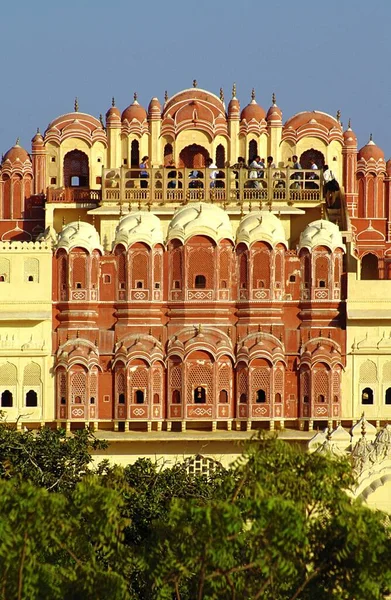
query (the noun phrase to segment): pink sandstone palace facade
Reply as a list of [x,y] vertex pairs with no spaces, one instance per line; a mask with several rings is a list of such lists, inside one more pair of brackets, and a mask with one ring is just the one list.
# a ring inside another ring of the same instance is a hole
[[[25,252],[23,293],[41,294],[52,312],[31,317],[32,304],[25,303],[16,317],[4,317],[1,325],[0,388],[2,408],[14,419],[67,424],[68,429],[87,423],[98,429],[183,430],[200,427],[249,430],[256,427],[310,428],[323,422],[357,422],[363,409],[372,421],[385,421],[391,413],[391,365],[388,316],[382,304],[380,324],[372,308],[385,300],[383,286],[391,276],[391,164],[372,140],[359,150],[352,127],[343,128],[338,112],[336,117],[317,111],[299,113],[284,121],[274,98],[267,112],[257,103],[253,92],[250,102],[241,109],[235,87],[227,106],[223,97],[198,88],[195,81],[193,87],[166,98],[163,105],[154,97],[146,110],[135,100],[121,113],[113,101],[103,120],[76,110],[52,120],[44,133],[34,135],[30,154],[17,143],[2,158],[0,173],[0,300],[19,292],[13,288],[13,248]],[[23,321],[24,333],[31,328],[28,362],[22,340],[10,350],[10,338]],[[340,185],[340,192],[324,194],[323,165],[328,164]],[[51,333],[44,350],[33,343],[39,319],[46,320]],[[243,157],[247,166],[254,156],[273,157],[272,165],[255,174],[238,159]],[[50,274],[40,264],[40,252],[49,253]],[[292,157],[297,155],[302,170],[295,169]]]

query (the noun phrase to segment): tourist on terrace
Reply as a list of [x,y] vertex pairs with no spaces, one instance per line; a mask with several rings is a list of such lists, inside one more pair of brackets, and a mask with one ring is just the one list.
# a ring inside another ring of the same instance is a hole
[[140,173],[140,177],[141,181],[140,184],[141,188],[148,188],[148,181],[145,180],[149,177],[149,174],[147,170],[149,167],[149,157],[147,156],[143,156],[141,164],[140,162],[139,168],[141,169]]

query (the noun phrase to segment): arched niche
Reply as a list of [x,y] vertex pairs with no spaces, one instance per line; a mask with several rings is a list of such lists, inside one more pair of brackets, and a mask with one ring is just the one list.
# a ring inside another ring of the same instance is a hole
[[361,280],[375,280],[379,279],[379,275],[378,258],[375,254],[371,253],[367,253],[362,257],[361,262]]
[[65,155],[63,164],[64,174],[64,187],[89,187],[89,163],[88,156],[83,152],[79,150],[72,150]]
[[198,144],[192,144],[182,149],[179,155],[179,160],[178,167],[181,168],[191,168],[189,169],[205,168],[210,155],[207,149],[202,146]]

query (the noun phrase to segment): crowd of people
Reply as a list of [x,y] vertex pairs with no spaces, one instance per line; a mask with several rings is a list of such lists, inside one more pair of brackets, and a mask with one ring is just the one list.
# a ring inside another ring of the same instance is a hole
[[[268,156],[266,160],[259,155],[255,155],[247,163],[243,157],[239,157],[236,163],[231,167],[235,175],[235,179],[239,180],[239,170],[246,169],[248,173],[246,180],[245,187],[259,189],[267,187],[267,179],[273,178],[273,188],[286,188],[286,169],[280,165],[277,169],[272,156]],[[314,159],[310,159],[310,168],[304,171],[297,155],[293,155],[289,167],[292,172],[289,176],[291,181],[289,187],[294,190],[309,189],[319,189],[320,170]],[[327,164],[322,166],[324,186],[323,191],[327,202],[330,206],[335,200],[335,194],[340,189],[337,179]],[[224,173],[215,163],[212,158],[208,158],[206,164],[209,175],[209,188],[224,187]],[[168,189],[182,188],[182,174],[176,167],[175,162],[171,159],[166,166],[168,183]],[[139,166],[140,188],[148,188],[149,166],[149,156],[144,156]],[[203,180],[204,176],[203,171],[199,169],[192,169],[189,174],[189,188],[204,188]]]

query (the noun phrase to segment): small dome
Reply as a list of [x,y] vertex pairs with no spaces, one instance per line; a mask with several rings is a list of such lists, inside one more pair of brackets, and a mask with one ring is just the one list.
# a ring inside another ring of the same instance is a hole
[[32,139],[32,144],[33,148],[36,147],[43,146],[44,144],[43,136],[41,134],[39,130],[37,130],[37,132],[33,138]]
[[190,237],[197,235],[204,235],[210,237],[216,242],[222,239],[228,239],[233,241],[233,235],[231,223],[228,215],[224,210],[214,205],[200,202],[189,204],[179,209],[174,215],[168,227],[167,239],[178,239],[183,242],[187,241]]
[[366,161],[368,161],[372,159],[376,161],[380,160],[384,160],[384,154],[383,150],[376,145],[373,141],[371,135],[369,142],[363,147],[359,150],[358,155],[358,160],[363,159]]
[[356,147],[357,145],[357,138],[354,132],[351,128],[350,126],[350,122],[349,120],[349,125],[346,131],[343,132],[344,143],[346,147]]
[[250,103],[242,111],[241,116],[241,120],[245,120],[249,122],[254,119],[259,122],[267,116],[264,110],[261,106],[256,103],[255,97],[254,90],[252,94],[252,99]]
[[151,99],[151,100],[148,107],[148,114],[150,117],[161,118],[161,105],[158,99],[158,98],[155,97]]
[[363,414],[359,421],[352,427],[350,431],[352,438],[352,446],[362,435],[364,431],[365,436],[368,441],[373,441],[377,435],[377,431],[376,427],[366,420],[365,416]]
[[138,103],[137,98],[137,93],[134,96],[134,102],[126,108],[123,112],[121,116],[122,121],[126,120],[130,123],[134,119],[140,122],[140,123],[144,122],[147,118],[147,114],[144,108]]
[[346,248],[343,242],[341,233],[337,225],[325,220],[321,219],[308,224],[300,236],[299,248],[307,248],[311,250],[317,246],[327,246],[333,252],[336,248],[340,248],[346,251]]
[[334,117],[326,113],[319,111],[305,111],[296,114],[288,119],[285,124],[284,128],[292,128],[296,130],[300,128],[301,126],[309,124],[314,124],[312,125],[320,124],[328,130],[339,128],[341,131],[341,125],[339,121]]
[[107,123],[120,120],[121,116],[120,110],[115,106],[115,100],[113,96],[112,101],[112,105],[106,113],[106,119]]
[[235,97],[230,100],[228,107],[228,117],[233,118],[239,118],[240,114],[240,105],[238,99]]
[[129,213],[120,220],[116,230],[114,246],[121,243],[128,247],[136,242],[143,242],[152,247],[157,244],[164,244],[164,239],[160,219],[151,212],[141,211]]
[[258,211],[256,212],[251,212],[242,219],[237,230],[237,243],[244,242],[249,246],[256,241],[265,241],[274,246],[279,243],[283,244],[287,249],[288,246],[283,225],[276,215],[269,211]]
[[3,158],[3,163],[8,160],[12,163],[19,161],[23,163],[26,161],[30,161],[29,155],[25,149],[19,145],[19,140],[17,140],[14,146],[7,151]]
[[103,249],[100,243],[99,235],[94,226],[86,222],[81,221],[77,221],[66,225],[58,235],[57,249],[63,248],[70,252],[73,248],[78,247],[83,248],[91,252],[96,249],[103,252]]
[[272,105],[269,109],[266,116],[266,120],[269,122],[282,122],[282,113],[281,109],[277,106],[276,101],[276,97],[274,93],[273,92],[272,99]]

